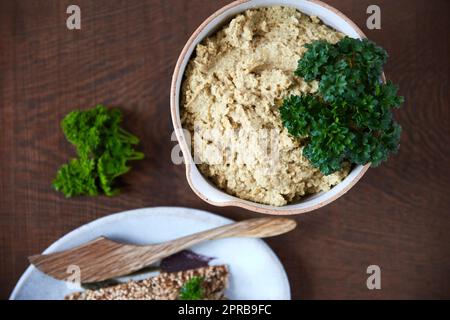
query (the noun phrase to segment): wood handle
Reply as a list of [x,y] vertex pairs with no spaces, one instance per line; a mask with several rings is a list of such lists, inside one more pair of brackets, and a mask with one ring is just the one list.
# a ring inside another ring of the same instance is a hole
[[[143,263],[147,265],[151,264],[163,258],[171,255],[175,253],[193,246],[204,241],[226,238],[233,237],[245,237],[264,238],[279,235],[291,231],[297,226],[295,220],[284,218],[256,218],[226,225],[187,236],[163,243],[164,244],[149,246],[141,246],[140,253]],[[155,254],[155,247],[158,247],[158,254]]]

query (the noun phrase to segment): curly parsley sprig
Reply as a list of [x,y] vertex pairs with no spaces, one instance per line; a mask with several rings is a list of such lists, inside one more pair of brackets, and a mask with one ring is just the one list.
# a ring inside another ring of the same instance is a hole
[[69,197],[80,195],[96,195],[103,193],[108,196],[116,195],[120,190],[115,187],[114,180],[129,171],[128,161],[144,159],[144,154],[135,150],[133,146],[139,143],[138,138],[120,127],[122,116],[120,109],[107,108],[100,104],[94,108],[83,111],[71,111],[63,120],[61,125],[67,140],[75,146],[79,157],[72,160],[68,163],[61,166],[53,183],[54,188]]
[[200,300],[204,299],[204,291],[203,287],[204,277],[194,276],[186,282],[184,284],[180,289],[179,295],[179,299],[182,300]]
[[380,82],[383,66],[387,60],[388,56],[385,50],[367,39],[362,40],[345,37],[334,45],[323,40],[315,41],[304,46],[308,49],[299,61],[295,75],[302,77],[308,82],[315,80],[319,82],[319,89],[316,94],[287,97],[280,108],[280,113],[283,124],[294,137],[309,137],[303,153],[307,159],[323,173],[328,175],[341,169],[344,161],[365,165],[370,162],[374,167],[387,160],[389,154],[398,151],[401,128],[393,119],[392,109],[400,107],[404,101],[403,97],[397,95],[398,88],[389,81],[385,83]]

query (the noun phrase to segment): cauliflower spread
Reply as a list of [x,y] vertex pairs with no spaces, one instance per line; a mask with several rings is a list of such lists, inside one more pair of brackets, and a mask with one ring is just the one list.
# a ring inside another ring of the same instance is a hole
[[292,94],[313,93],[317,91],[317,82],[307,83],[294,75],[298,61],[306,50],[303,45],[322,38],[336,44],[344,35],[321,23],[318,18],[306,15],[293,8],[281,7],[269,7],[248,10],[234,18],[220,30],[197,46],[196,53],[188,64],[182,87],[181,109],[183,126],[191,133],[192,148],[199,170],[215,184],[228,193],[243,199],[275,206],[285,205],[306,195],[328,190],[346,177],[350,169],[350,164],[338,172],[325,176],[301,154],[306,140],[292,138],[282,124],[278,109],[285,97]]

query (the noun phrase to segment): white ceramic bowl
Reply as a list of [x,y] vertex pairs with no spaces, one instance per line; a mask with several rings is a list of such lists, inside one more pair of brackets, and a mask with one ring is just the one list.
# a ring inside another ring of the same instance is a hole
[[362,31],[349,19],[343,14],[334,8],[322,2],[315,0],[238,0],[217,11],[203,22],[193,34],[188,41],[180,55],[173,75],[171,89],[171,112],[174,128],[178,142],[182,151],[186,168],[186,174],[189,184],[195,193],[206,202],[218,206],[235,206],[261,213],[279,215],[298,214],[317,209],[337,199],[349,190],[364,174],[370,166],[355,166],[347,177],[340,183],[327,192],[323,192],[304,198],[297,202],[285,206],[279,207],[264,205],[240,199],[226,193],[215,186],[199,172],[192,159],[191,151],[184,135],[180,118],[180,90],[186,66],[198,43],[212,34],[236,15],[248,9],[278,5],[297,8],[301,12],[318,17],[327,25],[353,38],[361,38],[365,37]]

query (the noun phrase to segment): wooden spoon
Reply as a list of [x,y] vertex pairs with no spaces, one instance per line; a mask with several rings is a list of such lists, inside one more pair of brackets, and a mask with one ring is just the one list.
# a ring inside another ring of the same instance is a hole
[[49,254],[29,256],[29,261],[43,272],[57,279],[65,280],[73,276],[73,270],[79,270],[79,281],[83,283],[96,282],[132,273],[152,264],[166,257],[204,241],[232,237],[240,237],[263,238],[279,235],[292,230],[296,227],[296,222],[290,219],[282,218],[256,218],[226,225],[173,240],[158,244],[140,246],[140,245],[123,244],[101,237],[82,245],[66,251]]

